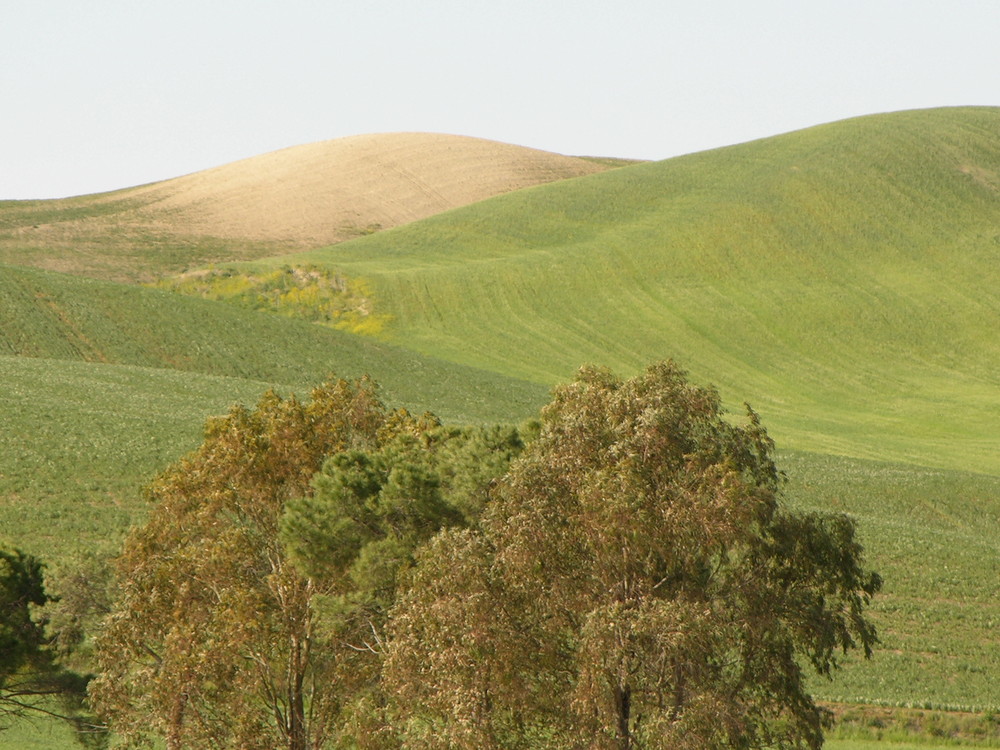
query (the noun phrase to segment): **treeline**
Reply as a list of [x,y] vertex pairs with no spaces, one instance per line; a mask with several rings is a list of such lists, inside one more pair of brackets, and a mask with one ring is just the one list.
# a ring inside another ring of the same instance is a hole
[[773,444],[751,409],[739,425],[726,421],[716,392],[696,386],[673,363],[660,363],[628,381],[591,367],[557,391],[537,423],[516,427],[457,428],[384,406],[370,380],[327,382],[304,401],[268,393],[253,409],[238,407],[207,424],[203,445],[150,484],[150,521],[129,536],[116,563],[115,596],[96,640],[97,675],[88,688],[91,705],[118,740],[130,745],[161,742],[167,747],[314,750],[321,748],[819,748],[823,716],[804,689],[802,666],[828,674],[851,647],[870,655],[877,634],[863,611],[882,582],[863,565],[852,522],[842,515],[796,515],[780,505],[781,475],[772,459]]

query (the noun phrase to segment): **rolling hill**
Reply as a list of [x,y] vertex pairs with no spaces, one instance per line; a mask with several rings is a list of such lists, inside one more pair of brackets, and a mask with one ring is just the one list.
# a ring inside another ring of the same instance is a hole
[[1000,190],[1000,109],[973,108],[906,112],[845,121],[751,143],[518,191],[399,228],[317,251],[260,262],[251,268],[312,263],[367,282],[376,312],[391,321],[382,333],[387,340],[452,361],[546,384],[568,378],[583,361],[604,364],[628,374],[653,359],[674,357],[690,368],[697,379],[715,383],[728,400],[750,400],[764,415],[781,443],[795,449],[1000,474],[1000,455],[994,427],[1000,412]]
[[386,403],[420,413],[428,410],[455,424],[528,419],[546,399],[546,387],[440,360],[408,350],[302,322],[145,288],[32,269],[0,265],[0,381],[6,385],[0,395],[4,426],[0,439],[0,533],[30,551],[58,557],[69,551],[116,544],[125,530],[145,514],[139,490],[156,473],[196,445],[207,416],[224,412],[233,402],[254,403],[266,388],[302,393],[331,375],[356,378],[369,373],[380,384]]
[[[0,440],[0,529],[34,549],[68,549],[118,535],[143,512],[136,491],[144,476],[196,443],[202,419],[235,400],[252,401],[267,385],[301,391],[333,370],[350,376],[370,371],[392,401],[458,421],[522,420],[583,362],[599,363],[628,375],[655,359],[674,357],[701,383],[715,383],[733,412],[749,400],[777,441],[791,504],[854,514],[872,562],[888,581],[875,609],[884,642],[874,664],[850,664],[835,683],[818,682],[816,694],[831,700],[983,710],[1000,708],[1000,648],[994,635],[1000,618],[1000,438],[1000,108],[954,108],[895,113],[850,120],[682,158],[597,172],[591,165],[574,179],[520,183],[454,206],[435,203],[425,177],[399,176],[399,205],[383,197],[354,220],[330,222],[310,167],[314,146],[277,153],[253,189],[251,161],[144,188],[59,202],[0,204],[0,260],[93,276],[146,280],[228,258],[248,259],[214,268],[236,282],[284,268],[312,268],[363,286],[380,326],[369,338],[239,307],[237,294],[227,303],[24,267],[0,266],[0,373],[8,387],[0,399],[6,429]],[[239,205],[249,199],[275,202],[271,208],[241,215]],[[455,156],[447,179],[459,180],[468,154]],[[337,222],[351,231],[329,240],[321,232]],[[407,200],[427,208],[423,219],[402,209]],[[23,240],[37,222],[42,239]],[[334,239],[340,244],[289,254]],[[364,185],[363,158],[353,180]],[[293,234],[297,206],[303,233]]]
[[430,410],[451,421],[474,423],[529,416],[546,397],[545,386],[436,359],[398,347],[298,321],[140,287],[31,269],[0,265],[0,356],[51,360],[53,364],[62,361],[139,367],[250,381],[286,389],[308,389],[332,373],[348,378],[371,374],[381,385],[388,403],[417,411]]
[[263,257],[284,251],[324,245],[406,223],[509,191],[606,170],[610,166],[602,160],[576,158],[476,138],[422,133],[396,133],[356,136],[294,147],[169,180],[110,193],[47,201],[0,201],[0,263],[26,265],[113,280],[147,280],[158,274],[208,262]]

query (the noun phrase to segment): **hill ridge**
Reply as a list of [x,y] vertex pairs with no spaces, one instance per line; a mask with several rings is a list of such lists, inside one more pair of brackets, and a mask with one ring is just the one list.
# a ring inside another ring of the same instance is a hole
[[0,262],[125,281],[148,280],[160,274],[204,263],[265,257],[282,252],[331,244],[416,220],[500,194],[548,182],[592,174],[613,168],[597,161],[471,137],[423,133],[392,133],[353,136],[294,146],[163,181],[101,194],[49,201],[0,201]]
[[857,118],[756,141],[500,196],[380,234],[267,263],[316,264],[368,281],[388,339],[437,356],[545,383],[567,378],[583,360],[634,373],[650,360],[674,356],[699,379],[718,384],[725,398],[750,399],[800,449],[1000,473],[997,445],[987,426],[1000,415],[1000,384],[995,366],[1000,352],[1000,197],[992,182],[1000,177],[1000,108],[946,108]]

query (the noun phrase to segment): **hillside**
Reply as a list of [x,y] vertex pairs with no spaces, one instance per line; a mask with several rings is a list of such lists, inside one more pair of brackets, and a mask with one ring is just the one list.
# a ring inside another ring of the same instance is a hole
[[[301,322],[154,290],[30,269],[0,266],[0,356],[51,360],[54,368],[60,360],[151,368],[252,381],[287,389],[310,388],[332,373],[349,378],[370,374],[382,385],[386,402],[416,411],[430,410],[451,421],[475,423],[530,416],[545,397],[545,387],[417,354],[412,351]],[[492,399],[503,393],[502,406]]]
[[429,410],[452,423],[482,423],[529,418],[545,400],[547,388],[302,322],[153,290],[32,269],[0,266],[0,379],[5,384],[0,400],[4,428],[0,437],[0,534],[31,550],[59,557],[69,550],[117,543],[122,533],[145,514],[139,490],[155,474],[197,444],[205,420],[236,402],[253,404],[267,388],[304,393],[331,375],[356,378],[369,373],[380,384],[386,403],[419,413]]
[[696,379],[717,383],[726,399],[751,400],[787,448],[1000,474],[1000,459],[994,427],[1000,415],[1000,203],[1000,108],[963,108],[896,113],[841,122],[742,145],[519,191],[346,244],[254,265],[319,264],[368,282],[376,312],[391,321],[382,333],[388,340],[446,359],[546,384],[567,378],[581,362],[596,362],[628,374],[657,358],[674,357],[689,367]]
[[[137,488],[155,471],[197,443],[204,418],[237,400],[252,401],[267,386],[301,391],[329,374],[373,374],[391,403],[434,411],[450,421],[521,420],[545,401],[548,388],[589,360],[628,375],[658,358],[675,357],[698,383],[715,383],[734,413],[748,399],[777,441],[792,503],[802,508],[851,512],[872,563],[887,579],[874,611],[885,643],[873,664],[851,664],[835,682],[818,681],[817,695],[833,700],[975,709],[1000,708],[1000,649],[997,645],[1000,497],[1000,370],[1000,108],[959,108],[896,113],[835,123],[733,147],[515,190],[321,249],[287,254],[315,241],[236,227],[223,237],[221,220],[254,193],[238,165],[130,191],[58,202],[0,204],[0,258],[110,278],[146,279],[228,257],[254,260],[215,269],[232,283],[279,268],[316,267],[363,286],[378,337],[364,337],[217,302],[24,267],[0,266],[0,409],[6,417],[0,443],[0,532],[57,559],[75,549],[114,545],[126,527],[145,513]],[[318,209],[303,198],[302,226],[311,226]],[[287,162],[287,184],[312,184]],[[413,180],[407,200],[431,199]],[[282,185],[279,151],[268,184]],[[48,241],[24,244],[35,223]],[[162,190],[171,183],[187,186],[171,195]],[[230,177],[198,183],[217,171]]]
[[291,249],[322,246],[395,226],[521,188],[602,171],[610,168],[604,163],[469,137],[416,133],[356,136],[294,147],[166,181],[104,194],[49,201],[0,201],[0,263],[26,265],[113,280],[147,280],[160,273],[203,263],[263,257]]
[[4,416],[4,428],[0,436],[0,536],[58,566],[71,552],[92,551],[113,554],[128,528],[145,516],[146,508],[140,490],[162,468],[197,446],[207,415],[224,413],[233,402],[255,403],[268,384],[256,381],[158,369],[20,357],[0,356],[0,377],[7,386],[0,393],[0,409]]
[[693,380],[717,384],[730,409],[750,400],[782,450],[790,500],[801,507],[851,512],[858,520],[871,560],[888,580],[875,612],[885,643],[874,664],[853,664],[832,683],[817,680],[816,693],[830,700],[978,709],[1000,705],[992,675],[1000,661],[993,633],[1000,611],[997,593],[1000,453],[995,426],[1000,417],[1000,128],[1000,108],[962,108],[898,113],[844,121],[742,145],[519,191],[331,248],[232,267],[244,277],[282,266],[320,266],[349,278],[365,279],[384,339],[443,358],[546,384],[568,379],[582,361],[596,362],[630,374],[656,358],[673,357],[692,370]]

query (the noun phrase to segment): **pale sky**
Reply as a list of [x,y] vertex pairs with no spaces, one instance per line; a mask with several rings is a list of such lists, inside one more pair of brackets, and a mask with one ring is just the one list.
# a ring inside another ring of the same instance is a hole
[[476,136],[568,154],[658,159],[735,143],[859,115],[905,109],[969,104],[1000,106],[1000,0],[441,0],[7,0],[0,14],[0,199],[59,197],[110,190],[173,177],[289,146],[363,133],[426,131]]

